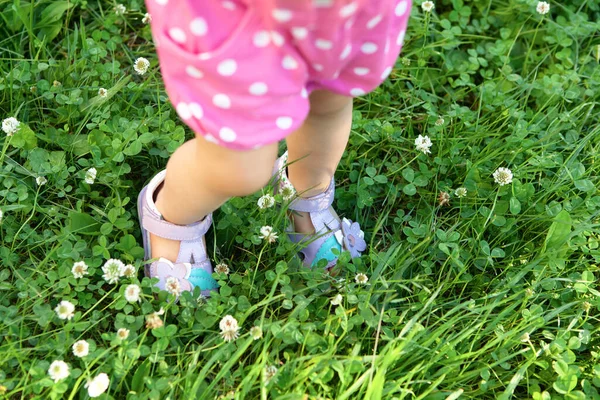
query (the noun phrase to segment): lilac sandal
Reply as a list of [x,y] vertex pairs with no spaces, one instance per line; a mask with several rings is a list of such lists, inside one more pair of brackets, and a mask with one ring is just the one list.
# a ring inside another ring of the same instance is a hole
[[212,215],[208,215],[201,221],[185,226],[172,224],[164,220],[154,204],[154,192],[163,183],[167,170],[163,170],[154,177],[147,186],[143,188],[138,198],[138,212],[142,234],[145,253],[145,260],[151,260],[150,233],[168,239],[181,241],[179,253],[176,262],[161,258],[145,266],[145,274],[149,277],[158,277],[159,281],[156,286],[177,296],[184,291],[193,291],[195,287],[200,287],[203,296],[208,296],[212,290],[216,290],[218,285],[211,275],[213,271],[212,265],[208,259],[204,242],[204,236],[212,224]]
[[[322,258],[327,260],[327,269],[332,268],[336,264],[339,253],[343,250],[348,250],[353,258],[358,257],[366,248],[366,243],[364,239],[364,233],[360,228],[359,224],[345,218],[341,221],[331,206],[334,199],[335,185],[333,177],[329,186],[324,193],[308,198],[296,198],[290,203],[288,208],[293,211],[308,212],[316,233],[312,235],[294,233],[291,227],[288,231],[289,238],[295,243],[301,244],[303,247],[300,251],[303,263],[306,267],[314,267]],[[293,187],[287,176],[286,169],[288,153],[287,152],[275,162],[274,173],[276,180],[276,192],[282,192]],[[336,248],[338,256],[333,252]]]

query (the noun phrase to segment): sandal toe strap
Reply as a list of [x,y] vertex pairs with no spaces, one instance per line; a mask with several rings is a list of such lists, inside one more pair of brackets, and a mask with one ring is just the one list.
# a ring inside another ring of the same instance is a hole
[[218,288],[218,283],[211,277],[212,268],[208,260],[198,263],[182,263],[180,262],[174,263],[169,260],[161,257],[160,259],[152,263],[149,268],[149,276],[158,278],[159,280],[156,286],[162,290],[165,290],[177,295],[184,291],[193,291],[194,287],[198,286],[202,291],[214,289]]

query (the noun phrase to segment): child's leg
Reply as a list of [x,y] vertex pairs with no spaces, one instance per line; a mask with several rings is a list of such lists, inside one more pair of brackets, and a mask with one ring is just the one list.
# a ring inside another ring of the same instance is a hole
[[[302,127],[287,137],[288,159],[291,163],[288,168],[289,178],[301,197],[310,197],[323,192],[327,189],[331,179],[335,172],[347,144],[352,122],[352,98],[339,95],[323,90],[312,92],[310,99],[311,110]],[[295,230],[300,233],[313,233],[314,230],[307,213],[298,212],[293,214]]]
[[[277,153],[277,144],[271,144],[256,150],[246,151],[237,151],[225,148],[206,141],[200,136],[181,146],[170,158],[167,167],[167,174],[163,186],[157,194],[155,204],[165,220],[175,224],[186,225],[200,220],[223,204],[229,197],[250,195],[266,185],[271,177],[272,169]],[[179,249],[179,241],[174,241],[151,235],[152,258],[163,257],[175,262]]]

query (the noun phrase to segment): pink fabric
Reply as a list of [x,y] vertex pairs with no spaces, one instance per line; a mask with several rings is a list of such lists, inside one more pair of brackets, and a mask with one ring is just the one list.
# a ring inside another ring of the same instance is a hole
[[146,0],[152,19],[152,28],[166,90],[179,116],[196,133],[217,144],[240,150],[256,148],[282,139],[302,124],[309,110],[308,94],[315,89],[326,89],[340,94],[354,97],[363,95],[375,89],[390,74],[401,49],[411,7],[410,0]]

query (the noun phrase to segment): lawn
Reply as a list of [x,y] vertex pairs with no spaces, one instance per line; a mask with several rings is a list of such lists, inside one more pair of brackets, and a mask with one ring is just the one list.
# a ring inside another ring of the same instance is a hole
[[[597,0],[550,1],[548,14],[539,13],[537,0],[437,0],[429,13],[415,1],[403,51],[390,77],[377,91],[356,100],[350,143],[337,172],[336,208],[339,213],[362,224],[369,248],[360,259],[341,253],[338,276],[303,268],[284,232],[287,223],[285,203],[279,194],[274,207],[258,208],[257,200],[270,189],[245,198],[233,198],[215,213],[215,225],[206,239],[221,290],[207,299],[187,293],[177,301],[143,276],[143,255],[135,201],[142,186],[165,165],[170,153],[194,134],[179,120],[165,93],[143,1],[29,0],[0,0],[0,115],[4,130],[0,135],[0,397],[36,399],[84,399],[93,394],[103,399],[541,399],[600,399],[600,290],[598,283],[600,256],[600,6]],[[260,238],[260,228],[269,225],[280,236],[273,244]],[[227,314],[236,319],[239,331],[221,332]],[[133,67],[141,56],[150,62],[146,73],[140,75]]]

